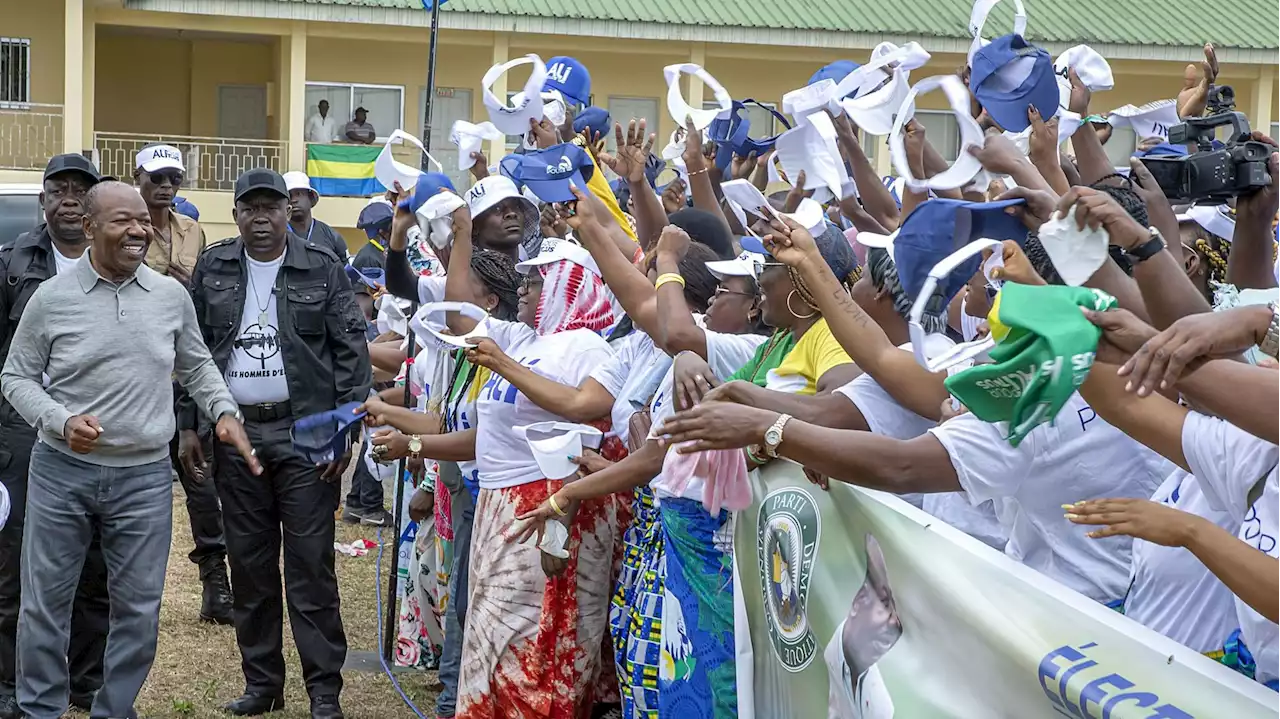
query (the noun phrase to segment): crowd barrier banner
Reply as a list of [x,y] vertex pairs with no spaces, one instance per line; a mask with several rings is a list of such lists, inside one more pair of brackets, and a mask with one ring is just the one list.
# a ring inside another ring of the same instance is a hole
[[1180,719],[1191,717],[1276,717],[1276,693],[1062,586],[892,496],[832,481],[828,492],[808,481],[797,464],[782,460],[753,475],[753,506],[738,514],[735,530],[735,569],[740,582],[736,599],[741,719],[835,719],[1045,717]]

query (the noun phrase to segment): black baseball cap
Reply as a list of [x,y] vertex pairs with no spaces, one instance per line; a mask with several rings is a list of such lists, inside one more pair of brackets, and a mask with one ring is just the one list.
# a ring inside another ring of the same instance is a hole
[[79,172],[90,179],[92,185],[106,179],[112,179],[103,177],[98,171],[92,161],[80,154],[71,153],[57,155],[50,158],[43,176],[43,180],[47,180],[52,176],[66,172]]
[[247,193],[257,190],[270,190],[287,199],[290,195],[285,181],[281,174],[271,169],[260,168],[247,171],[236,180],[234,191],[234,200],[238,201]]

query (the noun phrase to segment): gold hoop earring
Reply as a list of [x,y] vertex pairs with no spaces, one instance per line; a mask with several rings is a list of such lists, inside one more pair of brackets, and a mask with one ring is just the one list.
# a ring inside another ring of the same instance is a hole
[[[792,298],[797,295],[797,291],[793,289],[788,295],[786,302],[787,310],[797,319],[809,319],[819,314],[815,307],[808,315],[803,315],[796,313],[792,307]],[[802,297],[802,303],[808,304]]]

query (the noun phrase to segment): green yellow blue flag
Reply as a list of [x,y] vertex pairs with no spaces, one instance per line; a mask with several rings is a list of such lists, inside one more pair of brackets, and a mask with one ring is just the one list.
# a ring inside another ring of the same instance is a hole
[[382,150],[381,146],[330,144],[308,144],[307,149],[307,172],[314,190],[322,196],[361,196],[365,197],[384,192],[386,188],[375,178],[374,169],[376,159]]

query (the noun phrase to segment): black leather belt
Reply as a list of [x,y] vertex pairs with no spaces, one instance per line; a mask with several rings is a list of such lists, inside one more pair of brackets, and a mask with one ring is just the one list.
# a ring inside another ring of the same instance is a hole
[[238,405],[245,420],[262,423],[275,421],[292,417],[291,403],[287,401],[274,403],[267,403],[251,405]]

